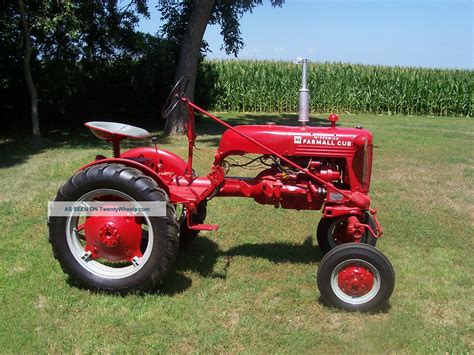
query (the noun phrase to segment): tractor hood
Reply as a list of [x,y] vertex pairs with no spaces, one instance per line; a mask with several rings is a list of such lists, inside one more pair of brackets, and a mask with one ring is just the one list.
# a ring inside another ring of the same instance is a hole
[[[272,124],[264,125],[248,125],[235,127],[239,132],[252,138],[271,149],[285,156],[313,156],[344,157],[353,156],[356,150],[365,148],[372,145],[372,135],[370,131],[360,128],[315,127],[305,126],[283,126]],[[243,137],[239,134],[231,130],[226,130],[223,135],[219,145],[218,153],[221,159],[229,155],[240,155],[248,153],[253,154],[267,154],[269,152]]]

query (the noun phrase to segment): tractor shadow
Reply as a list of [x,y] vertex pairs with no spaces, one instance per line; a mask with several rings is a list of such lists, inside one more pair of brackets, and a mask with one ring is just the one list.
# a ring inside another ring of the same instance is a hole
[[[389,313],[389,312],[392,307],[390,301],[388,301],[382,308],[376,311],[374,311],[366,312],[369,314],[385,314]],[[332,309],[339,312],[346,313],[347,313],[347,311],[341,310],[329,304],[325,299],[320,296],[319,296],[317,302],[318,300],[318,303],[329,309]]]
[[272,243],[250,244],[244,244],[233,247],[223,254],[228,257],[240,256],[254,258],[262,258],[276,264],[281,263],[309,264],[318,262],[322,259],[323,254],[319,248],[313,245],[312,241],[313,237],[309,236],[301,244],[287,243]]
[[108,144],[92,136],[88,130],[79,129],[60,132],[55,131],[45,134],[41,140],[41,147],[34,147],[31,137],[21,135],[17,136],[5,137],[0,137],[0,168],[6,168],[23,163],[31,157],[35,155],[43,153],[51,149],[70,148],[80,149],[95,148],[103,148]]
[[[180,251],[175,265],[160,288],[158,294],[169,296],[182,293],[192,286],[192,279],[183,273],[190,271],[196,273],[201,277],[226,280],[228,268],[232,263],[234,257],[264,258],[275,264],[285,263],[302,264],[314,264],[316,267],[322,259],[324,255],[317,245],[313,245],[313,237],[309,236],[300,244],[288,243],[284,242],[252,244],[248,243],[235,246],[226,251],[221,250],[216,242],[206,237],[199,237],[188,247],[184,250]],[[390,301],[379,310],[368,313],[372,314],[389,313],[391,306]],[[225,265],[220,271],[216,272],[215,266],[220,258],[225,258]],[[334,309],[320,295],[317,299],[318,303],[329,309]],[[336,310],[341,312],[345,311]]]
[[[45,132],[42,136],[41,141],[41,147],[35,147],[30,136],[21,134],[17,135],[11,132],[7,135],[4,134],[0,136],[0,168],[8,168],[26,162],[29,158],[53,149],[106,149],[111,150],[111,144],[94,136],[90,130],[85,127],[78,127],[65,130],[54,130]],[[124,140],[121,145],[123,150],[141,146],[151,146],[151,138],[145,138],[143,139],[133,139]],[[160,132],[158,135],[162,143],[166,143],[172,139],[165,136]]]
[[[226,251],[222,251],[216,242],[206,237],[199,237],[188,247],[184,250],[180,251],[174,266],[160,288],[160,293],[170,296],[183,292],[192,285],[192,279],[183,274],[187,272],[197,273],[200,277],[226,280],[227,275],[227,271],[232,262],[234,257],[264,258],[275,264],[284,263],[309,264],[317,263],[322,259],[323,254],[319,248],[313,245],[311,236],[308,236],[302,244],[286,243],[272,243],[244,244],[233,247]],[[223,269],[217,272],[214,268],[220,258],[225,258],[225,264]]]
[[205,237],[199,237],[183,250],[180,250],[176,258],[175,264],[172,267],[168,275],[161,286],[158,293],[170,296],[177,294],[182,293],[192,285],[192,279],[183,273],[187,271],[196,273],[203,277],[212,278],[225,278],[225,276],[214,273],[214,267],[222,253],[217,243]]

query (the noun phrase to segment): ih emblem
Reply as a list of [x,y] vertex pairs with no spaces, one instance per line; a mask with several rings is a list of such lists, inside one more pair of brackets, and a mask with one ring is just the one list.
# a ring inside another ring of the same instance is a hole
[[302,137],[300,136],[294,136],[294,143],[297,144],[301,144],[302,140]]

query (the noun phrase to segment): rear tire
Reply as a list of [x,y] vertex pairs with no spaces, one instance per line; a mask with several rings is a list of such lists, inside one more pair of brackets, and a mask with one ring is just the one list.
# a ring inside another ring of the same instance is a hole
[[322,260],[317,273],[317,283],[322,299],[329,305],[350,311],[373,312],[380,310],[388,301],[394,289],[395,277],[393,267],[385,255],[375,248],[366,244],[354,243],[350,243],[338,246],[327,253]]
[[95,191],[115,191],[136,201],[162,201],[166,203],[166,215],[161,217],[146,216],[148,237],[153,239],[147,244],[150,249],[147,253],[147,257],[139,267],[126,269],[119,267],[112,267],[95,260],[82,260],[77,254],[77,248],[71,247],[71,238],[76,238],[76,233],[70,236],[71,217],[50,217],[48,221],[49,229],[49,240],[52,246],[53,253],[65,273],[69,275],[74,282],[86,288],[126,294],[132,291],[139,291],[152,289],[160,283],[166,275],[177,253],[178,247],[178,224],[176,220],[174,207],[169,201],[166,192],[160,188],[154,180],[144,175],[138,170],[119,164],[101,164],[92,166],[75,174],[59,189],[55,201],[76,201]]

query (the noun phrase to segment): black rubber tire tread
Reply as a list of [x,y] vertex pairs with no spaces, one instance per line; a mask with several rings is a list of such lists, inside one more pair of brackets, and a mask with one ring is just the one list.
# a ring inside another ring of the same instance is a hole
[[[179,238],[180,248],[183,249],[191,243],[198,235],[200,231],[190,230],[187,225],[186,219],[183,219],[180,226]],[[197,208],[197,212],[192,215],[191,219],[194,224],[202,224],[205,220],[207,212],[207,201],[205,200],[198,204]]]
[[[328,252],[323,258],[317,272],[317,285],[322,298],[328,305],[350,311],[369,312],[375,312],[383,308],[388,301],[393,291],[395,283],[395,275],[393,267],[387,257],[381,252],[374,247],[366,244],[356,243],[349,243],[340,245]],[[380,290],[374,298],[363,304],[355,305],[345,302],[336,296],[331,286],[330,282],[332,271],[342,262],[349,259],[362,259],[372,264],[379,271],[381,283]]]
[[[329,235],[329,230],[332,224],[337,221],[348,218],[348,216],[340,216],[342,217],[328,218],[321,218],[321,219],[317,227],[316,236],[318,245],[321,251],[325,254],[335,247],[335,246],[330,243],[329,239],[332,239],[332,235]],[[360,243],[367,244],[376,247],[377,240],[367,229],[365,233],[362,237]],[[375,226],[370,216],[367,216],[368,211],[364,218],[364,224],[370,224],[371,228],[375,230]]]
[[65,236],[67,217],[50,217],[48,221],[49,231],[49,240],[51,244],[54,256],[58,261],[63,271],[71,277],[72,281],[81,286],[90,289],[122,294],[153,289],[163,280],[175,259],[179,245],[178,232],[179,228],[175,215],[175,207],[170,203],[166,193],[155,181],[138,170],[121,164],[98,164],[80,171],[73,176],[59,189],[55,201],[75,201],[88,192],[95,189],[106,188],[114,189],[125,193],[138,201],[166,201],[166,216],[160,217],[149,217],[154,233],[154,242],[150,257],[138,272],[127,277],[119,279],[110,279],[102,278],[89,272],[76,261],[67,243]]

